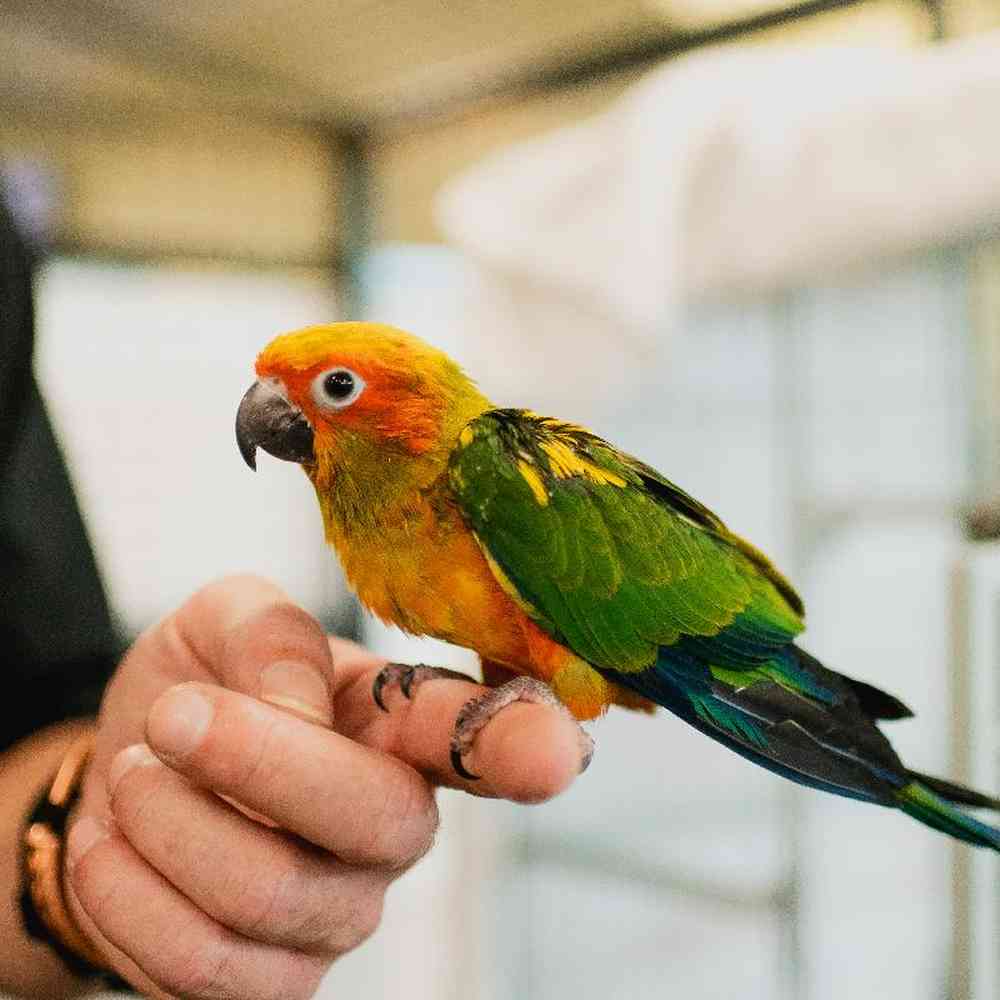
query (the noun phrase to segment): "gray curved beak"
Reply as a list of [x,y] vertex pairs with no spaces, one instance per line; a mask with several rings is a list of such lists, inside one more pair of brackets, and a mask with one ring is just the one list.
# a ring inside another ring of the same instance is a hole
[[268,385],[259,381],[253,384],[244,395],[237,412],[235,426],[237,443],[242,457],[251,469],[256,470],[256,450],[259,446],[276,458],[299,463],[314,462],[313,430],[300,410]]

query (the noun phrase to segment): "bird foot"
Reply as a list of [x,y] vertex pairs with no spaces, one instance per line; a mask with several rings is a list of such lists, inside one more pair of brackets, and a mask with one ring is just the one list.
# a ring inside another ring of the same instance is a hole
[[[467,780],[478,780],[479,776],[472,773],[464,766],[463,759],[472,749],[476,737],[489,722],[504,708],[516,702],[524,702],[552,706],[569,715],[568,710],[547,685],[528,676],[519,676],[467,702],[458,713],[451,741],[451,763],[456,773]],[[579,728],[581,744],[581,773],[589,766],[594,752],[594,741],[583,729]]]
[[377,705],[384,711],[389,712],[383,698],[386,688],[398,685],[403,695],[408,699],[412,699],[418,687],[427,680],[438,679],[451,679],[477,683],[474,679],[465,674],[450,669],[428,666],[423,664],[409,665],[393,662],[387,664],[378,674],[373,682],[372,695]]

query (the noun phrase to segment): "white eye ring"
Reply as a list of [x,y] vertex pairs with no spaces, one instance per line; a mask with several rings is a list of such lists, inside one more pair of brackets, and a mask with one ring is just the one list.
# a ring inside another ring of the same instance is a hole
[[314,379],[312,386],[312,394],[315,401],[321,407],[341,410],[353,404],[364,390],[366,383],[360,375],[345,367],[336,367],[323,372]]

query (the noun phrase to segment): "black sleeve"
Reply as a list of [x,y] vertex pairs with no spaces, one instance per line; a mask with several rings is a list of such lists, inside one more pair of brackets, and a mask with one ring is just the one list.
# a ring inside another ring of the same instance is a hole
[[31,371],[33,327],[31,260],[0,197],[0,658],[7,680],[0,704],[0,750],[45,724],[95,711],[122,646],[115,632],[98,572],[67,473]]

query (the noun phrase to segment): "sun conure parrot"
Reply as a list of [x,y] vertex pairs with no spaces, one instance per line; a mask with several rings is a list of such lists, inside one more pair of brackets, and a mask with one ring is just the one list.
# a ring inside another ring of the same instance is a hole
[[[457,772],[474,779],[461,762],[485,722],[511,701],[558,698],[580,721],[596,717],[613,704],[652,711],[657,704],[752,762],[803,785],[902,810],[922,822],[967,842],[1000,850],[1000,831],[956,809],[956,804],[1000,810],[1000,800],[906,769],[876,723],[912,715],[900,701],[876,688],[830,670],[794,643],[803,626],[803,604],[794,589],[761,552],[728,530],[718,517],[660,473],[578,426],[526,410],[495,407],[448,356],[404,331],[367,322],[314,326],[277,337],[257,356],[257,380],[243,398],[236,419],[237,444],[252,469],[257,448],[301,465],[316,490],[326,534],[361,601],[379,617],[413,634],[433,636],[478,652],[486,681],[514,677],[467,705],[457,717],[451,750]],[[381,705],[384,685],[398,682],[407,696],[433,669],[389,665],[376,682],[374,695]]]

